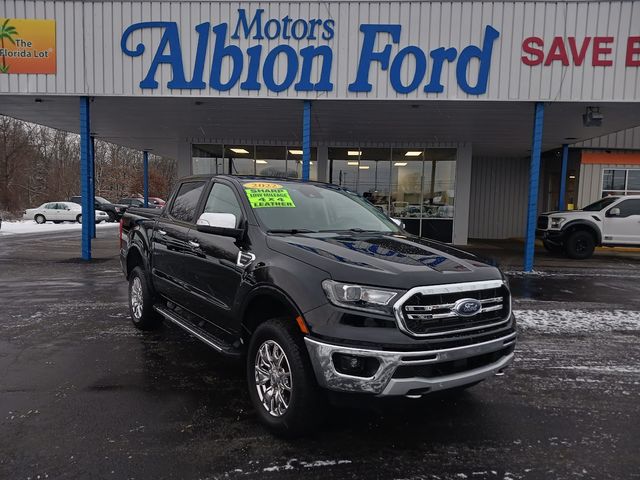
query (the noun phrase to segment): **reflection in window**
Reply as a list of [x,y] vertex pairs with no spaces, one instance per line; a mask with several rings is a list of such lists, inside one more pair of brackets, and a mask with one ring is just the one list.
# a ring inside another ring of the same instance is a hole
[[181,185],[173,204],[170,214],[175,219],[187,222],[193,222],[197,205],[201,194],[205,184],[204,182],[188,182]]
[[603,169],[602,192],[602,197],[614,195],[636,195],[640,190],[640,168],[633,169]]

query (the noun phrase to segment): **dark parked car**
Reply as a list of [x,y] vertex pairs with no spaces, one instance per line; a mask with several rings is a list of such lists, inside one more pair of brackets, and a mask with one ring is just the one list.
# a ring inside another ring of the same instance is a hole
[[[127,205],[121,204],[114,204],[103,198],[104,197],[95,196],[95,201],[94,206],[96,210],[100,210],[105,211],[108,215],[111,222],[119,221],[126,210],[128,208]],[[81,196],[72,196],[69,201],[76,203],[81,205]]]
[[[118,203],[125,205],[128,207],[144,208],[144,199],[141,197],[129,197],[120,199]],[[157,197],[149,197],[148,202],[148,208],[163,208],[165,202]]]
[[516,331],[508,283],[500,271],[471,254],[450,246],[410,235],[363,198],[334,185],[259,177],[197,176],[181,180],[164,210],[131,209],[122,217],[120,261],[129,284],[129,311],[135,326],[145,331],[159,327],[163,319],[174,323],[224,355],[244,359],[250,398],[261,420],[278,433],[295,434],[305,432],[321,419],[327,390],[381,396],[419,397],[440,390],[459,391],[503,372],[514,358]]

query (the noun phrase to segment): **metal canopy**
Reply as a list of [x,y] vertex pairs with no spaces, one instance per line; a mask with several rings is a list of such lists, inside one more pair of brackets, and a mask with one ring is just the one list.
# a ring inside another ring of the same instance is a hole
[[[315,100],[311,116],[311,133],[314,144],[352,145],[358,143],[374,145],[412,144],[412,145],[471,142],[474,156],[524,157],[530,154],[532,123],[532,102],[393,101],[349,101]],[[96,97],[91,100],[92,134],[98,138],[141,150],[177,158],[178,145],[187,142],[201,143],[214,142],[299,143],[302,139],[303,100],[263,99]],[[548,103],[546,107],[542,147],[543,151],[640,125],[639,103]],[[0,113],[51,127],[78,133],[78,97],[54,96],[3,96]],[[582,116],[588,105],[599,106],[604,115],[602,127],[583,127]]]

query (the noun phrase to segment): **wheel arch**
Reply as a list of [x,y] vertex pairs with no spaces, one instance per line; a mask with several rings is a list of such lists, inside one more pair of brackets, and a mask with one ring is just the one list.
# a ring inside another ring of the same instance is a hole
[[145,257],[141,252],[137,245],[132,245],[129,249],[127,253],[126,260],[126,277],[128,280],[131,273],[135,267],[140,266],[146,270],[147,263]]
[[567,223],[562,229],[563,235],[565,239],[575,231],[586,231],[592,234],[596,242],[596,245],[600,245],[602,242],[602,237],[600,228],[593,222],[586,220],[574,220]]
[[247,295],[245,303],[240,315],[241,319],[241,330],[242,338],[247,341],[259,325],[264,322],[271,319],[281,317],[289,317],[293,323],[297,317],[302,315],[300,310],[292,299],[286,293],[274,286],[259,286],[253,290]]

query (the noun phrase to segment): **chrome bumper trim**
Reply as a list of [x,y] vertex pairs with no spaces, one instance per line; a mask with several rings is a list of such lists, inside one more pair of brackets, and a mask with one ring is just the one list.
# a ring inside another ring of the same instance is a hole
[[[405,395],[411,390],[427,388],[431,391],[443,390],[475,382],[490,377],[508,366],[514,358],[512,353],[491,364],[476,369],[445,376],[429,378],[392,378],[397,368],[404,365],[414,366],[419,365],[434,364],[472,357],[500,350],[515,343],[516,332],[497,339],[472,345],[439,350],[399,352],[363,349],[329,344],[305,337],[305,341],[319,385],[325,388],[336,391],[368,393],[381,396]],[[376,358],[381,363],[375,374],[370,377],[360,377],[343,374],[336,370],[332,358],[334,353]]]

